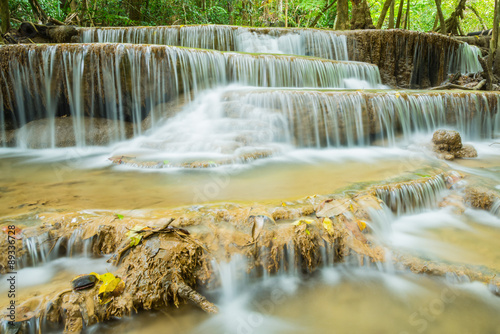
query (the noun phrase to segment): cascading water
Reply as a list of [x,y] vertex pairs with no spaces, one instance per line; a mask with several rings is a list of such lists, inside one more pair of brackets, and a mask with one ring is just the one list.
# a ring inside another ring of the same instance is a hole
[[[349,60],[347,42],[348,33],[333,31],[326,31],[311,29],[285,29],[275,28],[271,29],[247,28],[242,27],[209,25],[210,26],[186,26],[152,27],[104,28],[80,28],[81,42],[86,43],[121,43],[174,45],[190,47],[215,49],[222,51],[240,51],[244,52],[277,53],[312,56],[336,60]],[[460,43],[459,47],[448,50],[451,54],[448,72],[453,73],[459,72],[463,74],[482,72],[482,68],[477,58],[480,53],[479,48],[465,43]],[[352,55],[350,59],[354,59]]]
[[[12,47],[17,56],[11,59],[10,71],[1,74],[13,88],[13,93],[3,91],[3,107],[8,106],[16,115],[10,122],[20,129],[31,120],[44,119],[48,122],[50,136],[40,147],[55,147],[55,116],[63,113],[67,116],[71,116],[75,146],[95,144],[96,140],[87,139],[84,133],[92,131],[95,117],[107,118],[112,123],[107,142],[126,139],[127,135],[126,122],[130,122],[135,136],[142,133],[141,121],[156,106],[165,104],[178,98],[180,93],[195,94],[205,89],[225,85],[232,82],[255,86],[340,88],[352,85],[348,80],[355,79],[363,83],[362,87],[376,87],[380,85],[380,77],[375,66],[359,63],[341,62],[286,56],[262,55],[257,56],[232,53],[223,54],[215,51],[189,50],[172,47],[117,45],[69,45],[71,46]],[[5,126],[7,120],[3,119],[1,137],[6,139]],[[23,143],[25,135],[20,130],[18,142]],[[30,97],[36,93],[35,104]],[[141,70],[144,66],[149,70],[145,73]]]
[[500,216],[500,200],[497,199],[492,205],[491,210],[490,210],[494,215],[499,216]]
[[427,180],[407,183],[401,183],[394,187],[389,186],[376,188],[376,195],[391,209],[398,214],[405,212],[414,212],[420,209],[427,209],[435,207],[439,201],[439,199],[443,197],[443,193],[446,188],[445,182],[442,175],[438,175]]
[[[374,141],[387,146],[403,145],[411,142],[414,135],[420,133],[429,133],[441,127],[452,127],[458,129],[466,140],[491,138],[498,130],[496,123],[498,99],[497,95],[478,94],[462,97],[460,93],[431,93],[391,92],[381,93],[342,91],[249,90],[243,87],[229,87],[205,92],[178,114],[145,135],[116,146],[113,155],[144,154],[174,165],[186,159],[203,159],[211,161],[241,161],[253,154],[275,154],[289,151],[294,148],[319,148],[360,147],[372,145]],[[470,115],[471,107],[479,111]]]
[[337,33],[318,30],[297,29],[293,30],[273,30],[269,34],[264,30],[227,26],[183,26],[161,27],[140,27],[100,29],[88,28],[80,29],[82,43],[123,43],[146,44],[159,44],[208,49],[213,49],[221,51],[236,51],[243,52],[305,55],[335,60],[348,60],[346,37]]
[[458,50],[452,53],[452,58],[448,72],[451,73],[457,73],[457,72],[462,74],[479,73],[483,71],[482,67],[478,60],[478,57],[482,57],[481,51],[478,47],[469,45],[468,43],[463,43],[459,46]]

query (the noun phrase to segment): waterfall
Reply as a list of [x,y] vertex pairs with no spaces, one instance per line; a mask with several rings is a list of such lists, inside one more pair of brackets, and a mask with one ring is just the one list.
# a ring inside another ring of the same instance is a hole
[[457,129],[466,140],[490,138],[500,131],[495,120],[498,116],[498,104],[500,95],[495,93],[466,93],[404,92],[377,92],[295,91],[290,90],[272,91],[261,90],[247,93],[236,92],[228,94],[229,100],[239,100],[241,105],[268,110],[280,111],[284,117],[283,123],[287,127],[280,132],[288,134],[285,141],[299,147],[314,147],[367,146],[376,138],[386,145],[396,145],[399,134],[408,143],[412,135],[419,132],[428,133],[440,127],[451,127]]
[[[257,53],[266,53],[304,55],[336,60],[342,60],[357,59],[352,55],[349,59],[347,38],[354,38],[350,32],[320,30],[303,28],[293,28],[289,29],[277,28],[249,28],[233,26],[206,25],[188,26],[131,27],[113,28],[80,28],[80,34],[82,43],[123,43],[146,44],[157,44],[212,49],[223,51],[235,51]],[[461,42],[459,46],[451,45],[448,51],[451,55],[448,67],[448,73],[454,73],[458,72],[465,74],[482,72],[482,68],[477,58],[481,53],[479,48]],[[415,51],[425,52],[417,47]]]
[[240,162],[284,152],[292,148],[318,148],[362,147],[375,144],[387,146],[406,145],[413,141],[415,134],[429,133],[443,127],[458,129],[466,141],[490,138],[499,130],[493,121],[497,116],[499,94],[477,92],[473,93],[451,92],[442,93],[430,92],[415,92],[335,91],[252,89],[231,86],[204,92],[183,110],[145,135],[115,146],[115,155],[126,155],[132,149],[144,153],[153,151],[162,156],[161,161],[168,160],[169,164],[178,165],[196,158],[223,164]]
[[482,67],[478,60],[478,57],[482,57],[481,51],[478,47],[469,45],[468,43],[461,43],[457,51],[452,51],[452,55],[449,67],[448,73],[459,73],[464,74],[475,73],[479,73],[483,71]]
[[[176,101],[183,92],[187,98],[209,88],[226,85],[233,82],[247,85],[275,87],[292,87],[344,88],[360,82],[362,86],[375,87],[380,86],[380,77],[376,66],[360,63],[335,61],[279,55],[253,55],[189,49],[165,46],[140,46],[117,44],[76,45],[8,46],[1,49],[9,59],[10,67],[1,71],[0,75],[13,90],[2,90],[2,108],[7,108],[16,115],[9,121],[17,128],[21,128],[31,121],[42,119],[46,121],[18,131],[18,143],[26,142],[30,136],[40,136],[36,147],[57,147],[55,129],[60,128],[68,129],[68,125],[61,127],[55,123],[57,116],[71,116],[72,138],[66,146],[81,146],[101,144],[123,140],[130,136],[129,132],[139,136],[143,130],[141,122],[154,107]],[[2,118],[0,137],[5,147],[7,119]],[[109,120],[107,133],[102,133],[102,124],[95,124],[97,117]],[[94,138],[88,138],[85,134],[94,131]]]
[[82,43],[123,43],[146,44],[157,44],[195,48],[212,49],[222,51],[233,51],[257,53],[268,53],[298,55],[305,55],[335,60],[348,60],[346,36],[333,32],[309,29],[270,29],[249,28],[230,26],[206,25],[202,26],[170,26],[148,27],[106,28],[80,28],[81,39]]
[[416,212],[421,209],[427,209],[436,207],[440,198],[442,197],[446,187],[443,175],[440,174],[434,177],[421,180],[413,181],[386,186],[382,186],[375,189],[377,197],[378,197],[390,208],[399,215],[408,212]]

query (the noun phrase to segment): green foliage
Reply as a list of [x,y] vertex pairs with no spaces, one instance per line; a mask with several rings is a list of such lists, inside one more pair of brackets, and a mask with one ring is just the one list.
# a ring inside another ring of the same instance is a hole
[[[483,28],[479,20],[468,6],[473,6],[482,17],[487,28],[492,28],[494,7],[494,0],[467,0],[466,7],[463,20],[461,20],[460,24],[464,33],[475,31],[482,30]],[[434,25],[437,13],[435,2],[434,0],[410,0],[410,26],[411,30],[424,31],[431,31]],[[377,22],[385,0],[368,0],[373,20]],[[442,1],[442,6],[443,14],[446,20],[452,14],[460,0],[454,0],[452,1]],[[395,7],[395,17],[399,8],[399,0],[396,0]],[[387,13],[383,28],[387,28],[389,17]],[[406,1],[404,2],[403,15],[406,10]]]
[[208,8],[206,15],[207,15],[208,22],[214,24],[229,24],[230,20],[230,18],[228,12],[223,8],[219,6],[215,6]]
[[[193,24],[228,24],[262,26],[284,26],[287,19],[289,27],[308,27],[314,20],[318,14],[322,13],[315,27],[320,28],[332,28],[335,23],[337,8],[335,3],[325,14],[321,12],[333,0],[211,0],[87,0],[88,9],[82,7],[82,1],[75,0],[77,16],[71,23],[87,26],[91,25],[104,26],[152,25]],[[471,5],[481,16],[487,28],[492,28],[494,5],[494,0],[468,0],[464,18],[460,24],[464,32],[482,30],[483,26],[480,21],[470,8]],[[411,30],[429,31],[433,28],[436,16],[436,9],[434,0],[411,0],[410,25]],[[23,21],[36,21],[31,9],[28,0],[9,0],[9,6],[14,26]],[[48,16],[64,21],[72,12],[68,0],[66,6],[61,8],[61,0],[38,0]],[[385,0],[367,0],[374,23],[378,21]],[[446,19],[454,10],[459,0],[443,1],[443,12]],[[129,14],[132,3],[140,8],[142,20],[138,22],[134,22],[129,19]],[[395,0],[395,15],[397,15],[400,0]],[[387,13],[383,28],[388,28],[389,13]],[[406,10],[406,1],[405,1],[403,14]],[[288,3],[288,16],[285,12]]]
[[34,17],[30,6],[27,0],[9,0],[9,8],[11,15],[11,19],[15,20],[11,23],[13,27],[17,27],[19,25],[17,21],[33,21]]

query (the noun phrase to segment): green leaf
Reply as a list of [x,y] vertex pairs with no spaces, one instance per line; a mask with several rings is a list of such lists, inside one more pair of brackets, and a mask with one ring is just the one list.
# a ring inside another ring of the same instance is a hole
[[425,174],[415,173],[415,175],[422,177],[432,177],[429,175]]
[[120,214],[115,214],[116,218],[120,219],[121,221],[124,217],[124,216]]
[[135,235],[137,236],[130,237],[131,241],[130,243],[130,247],[133,247],[139,244],[142,239],[142,235]]

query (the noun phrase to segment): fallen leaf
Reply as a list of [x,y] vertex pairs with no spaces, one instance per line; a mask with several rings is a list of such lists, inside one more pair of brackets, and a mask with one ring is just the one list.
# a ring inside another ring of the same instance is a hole
[[116,277],[111,273],[106,273],[102,275],[101,274],[99,278],[100,280],[103,284],[107,284],[112,281]]
[[130,244],[130,248],[131,247],[138,245],[142,239],[142,234],[143,232],[151,230],[151,228],[146,226],[144,226],[136,225],[126,233],[126,236],[131,240]]
[[115,214],[116,218],[120,219],[121,221],[124,217],[124,216],[120,214]]
[[310,235],[310,231],[307,229],[305,229],[306,234]]
[[360,231],[363,231],[366,227],[367,226],[365,222],[361,220],[358,220],[357,223],[358,226]]
[[332,220],[327,217],[326,216],[323,220],[323,226],[327,232],[331,235],[334,234],[333,224]]
[[349,206],[350,202],[349,200],[341,200],[327,199],[319,204],[316,209],[316,215],[318,218],[325,217],[334,217],[345,212],[349,210]]
[[291,225],[300,226],[302,224],[310,224],[314,222],[313,220],[311,220],[301,219],[296,221]]
[[130,246],[131,247],[133,247],[139,244],[142,239],[142,235],[136,235],[132,237],[128,237],[131,239]]
[[100,278],[100,275],[94,272],[92,272],[88,275],[94,275],[98,280],[102,280]]
[[281,205],[284,207],[285,207],[288,205],[284,202],[283,201]]
[[112,298],[119,295],[123,292],[125,287],[125,283],[119,278],[110,273],[105,273],[107,274],[101,275],[102,280],[102,284],[99,289],[98,295],[100,304],[106,304],[110,302]]

